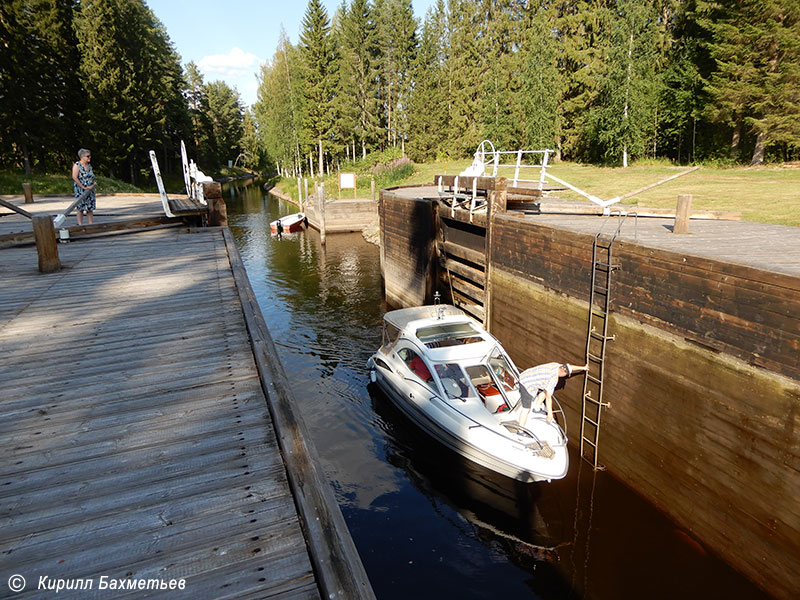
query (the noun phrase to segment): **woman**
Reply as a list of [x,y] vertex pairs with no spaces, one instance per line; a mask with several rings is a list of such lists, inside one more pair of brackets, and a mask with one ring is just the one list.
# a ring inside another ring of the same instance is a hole
[[91,157],[90,151],[86,149],[81,149],[78,151],[79,161],[73,164],[72,172],[74,196],[77,198],[84,194],[88,189],[91,192],[76,205],[78,225],[83,225],[83,218],[84,212],[88,217],[88,224],[93,224],[93,212],[95,208],[95,190],[96,184],[94,174],[90,163]]

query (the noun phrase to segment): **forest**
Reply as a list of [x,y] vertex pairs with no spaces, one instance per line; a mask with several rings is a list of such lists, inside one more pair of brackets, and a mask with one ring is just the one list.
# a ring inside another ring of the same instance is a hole
[[411,0],[344,0],[331,16],[319,0],[308,0],[296,45],[284,31],[271,59],[261,68],[258,102],[245,108],[236,90],[219,81],[205,82],[194,63],[183,66],[164,28],[144,2],[133,0],[6,0],[0,8],[0,41],[5,49],[0,60],[0,168],[34,170],[63,169],[79,146],[93,147],[103,170],[132,182],[149,176],[148,149],[155,149],[168,168],[175,164],[179,139],[187,139],[199,164],[209,168],[232,161],[255,170],[311,175],[378,152],[418,161],[470,157],[483,138],[502,150],[551,148],[560,160],[624,166],[639,159],[662,159],[676,163],[755,164],[800,160],[800,0],[437,0],[420,23],[414,16]]

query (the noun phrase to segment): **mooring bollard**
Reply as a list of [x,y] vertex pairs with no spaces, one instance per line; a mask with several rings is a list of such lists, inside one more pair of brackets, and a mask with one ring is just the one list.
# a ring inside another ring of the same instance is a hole
[[220,184],[216,182],[210,183],[203,183],[203,194],[208,206],[208,226],[227,226],[227,211]]
[[673,229],[673,234],[689,234],[689,220],[691,205],[692,195],[686,194],[680,194],[678,196],[675,221]]
[[30,183],[22,183],[22,185],[24,196],[24,200],[26,204],[34,202],[33,197],[32,191],[32,187]]
[[51,216],[33,216],[32,221],[33,231],[37,250],[39,271],[43,273],[48,273],[60,270],[61,266],[58,250],[56,233]]

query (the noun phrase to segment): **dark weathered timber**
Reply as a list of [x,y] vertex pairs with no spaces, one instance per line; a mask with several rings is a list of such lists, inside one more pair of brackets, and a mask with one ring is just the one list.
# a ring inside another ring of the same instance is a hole
[[[616,336],[606,354],[604,399],[612,404],[603,414],[599,461],[730,563],[776,597],[789,599],[800,586],[800,508],[795,497],[800,485],[800,361],[800,229],[731,220],[718,220],[727,215],[691,213],[690,233],[673,236],[674,212],[659,218],[605,219],[588,203],[562,203],[545,198],[540,211],[518,211],[507,201],[507,211],[489,212],[485,251],[479,251],[462,219],[442,218],[434,234],[441,258],[454,276],[440,279],[440,291],[453,293],[453,301],[487,323],[521,368],[546,361],[583,362],[591,275],[592,243],[596,232],[621,230],[614,247],[609,334]],[[384,197],[382,221],[391,227],[382,236],[412,255],[429,240],[412,241],[408,226],[393,211],[398,202],[438,202],[435,187],[395,189]],[[581,382],[572,382],[559,394],[571,433],[580,430]],[[408,262],[387,254],[384,264],[387,288],[403,281],[411,298],[416,282],[408,278]],[[476,307],[477,271],[483,272],[487,307]],[[659,213],[636,207],[638,213]]]
[[57,271],[62,267],[59,258],[57,241],[52,219],[49,217],[36,216],[32,218],[33,232],[37,250],[39,271],[43,273],[49,273]]
[[[350,540],[340,517],[322,517],[338,510],[328,492],[311,489],[326,483],[303,472],[303,494],[326,496],[326,507],[295,499],[280,446],[286,434],[269,413],[265,393],[277,394],[286,382],[260,379],[265,360],[278,360],[263,351],[266,327],[241,278],[246,278],[235,247],[227,245],[223,229],[188,229],[184,227],[76,241],[58,246],[64,268],[47,276],[37,274],[35,250],[23,247],[0,250],[0,345],[7,370],[0,380],[0,541],[5,557],[0,573],[6,582],[13,572],[27,576],[29,583],[44,573],[52,578],[186,579],[185,589],[167,592],[177,598],[222,597],[372,598],[368,583],[354,587],[349,583],[361,567],[350,541],[346,557],[329,545]],[[309,447],[298,444],[292,449],[295,463]],[[292,434],[305,432],[296,421],[290,428]]]

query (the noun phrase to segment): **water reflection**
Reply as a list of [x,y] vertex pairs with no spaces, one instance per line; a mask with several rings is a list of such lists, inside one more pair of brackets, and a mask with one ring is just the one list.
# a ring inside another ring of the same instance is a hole
[[229,222],[258,300],[295,390],[295,396],[379,599],[482,598],[512,595],[516,598],[637,598],[757,598],[765,596],[608,473],[596,473],[573,454],[568,477],[550,484],[521,484],[474,465],[425,436],[399,412],[379,390],[368,385],[367,359],[380,342],[380,323],[386,307],[383,301],[378,248],[364,242],[359,234],[328,235],[324,247],[313,229],[278,239],[269,235],[268,222],[298,209],[266,196],[258,184],[238,187],[228,206]]

